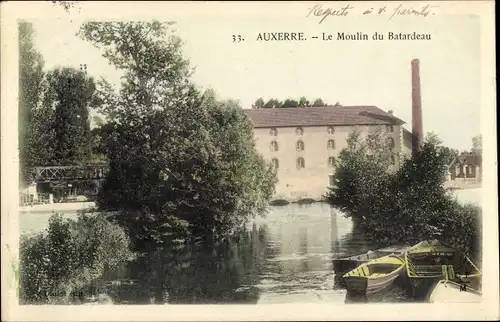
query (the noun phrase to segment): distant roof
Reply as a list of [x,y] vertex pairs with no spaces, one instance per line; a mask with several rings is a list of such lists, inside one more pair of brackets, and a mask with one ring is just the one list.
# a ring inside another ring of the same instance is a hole
[[307,126],[347,125],[379,125],[390,124],[401,125],[405,122],[389,113],[375,106],[346,106],[334,105],[336,106],[314,107],[284,108],[270,108],[248,109],[244,110],[253,123],[255,128],[280,127]]
[[462,153],[456,156],[452,163],[451,162],[450,166],[457,164],[457,163],[462,164],[468,165],[481,166],[482,162],[482,156],[481,154],[469,152],[470,153]]

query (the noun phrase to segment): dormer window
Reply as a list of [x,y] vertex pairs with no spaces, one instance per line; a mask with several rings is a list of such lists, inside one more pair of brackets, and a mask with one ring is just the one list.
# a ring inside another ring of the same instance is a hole
[[273,136],[277,136],[277,129],[275,128],[271,128],[270,131],[270,135]]
[[327,130],[328,132],[328,134],[334,134],[335,131],[333,126],[329,126]]

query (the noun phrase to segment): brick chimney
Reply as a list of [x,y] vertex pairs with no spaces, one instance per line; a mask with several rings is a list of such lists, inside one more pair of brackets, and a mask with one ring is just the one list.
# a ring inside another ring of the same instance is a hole
[[412,92],[412,152],[414,153],[419,150],[423,140],[422,110],[421,95],[420,75],[419,68],[419,60],[414,58],[411,62]]

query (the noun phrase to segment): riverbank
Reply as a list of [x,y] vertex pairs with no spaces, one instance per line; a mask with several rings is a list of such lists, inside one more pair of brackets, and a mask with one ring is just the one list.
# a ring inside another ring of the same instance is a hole
[[35,213],[48,213],[46,214],[61,212],[65,213],[70,212],[75,213],[81,210],[88,209],[92,208],[96,206],[95,202],[81,202],[63,203],[41,204],[34,205],[30,206],[22,206],[19,208],[19,212],[24,214]]

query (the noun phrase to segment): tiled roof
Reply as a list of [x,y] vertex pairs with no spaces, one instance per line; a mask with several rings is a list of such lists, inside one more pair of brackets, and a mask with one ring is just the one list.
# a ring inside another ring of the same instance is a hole
[[471,153],[462,153],[456,157],[452,165],[455,164],[459,163],[469,165],[477,165],[481,166],[482,162],[482,158],[481,154]]
[[249,109],[244,110],[253,123],[255,128],[280,127],[307,126],[348,125],[372,125],[395,124],[400,125],[405,123],[405,122],[375,106],[339,106],[316,107],[286,108],[271,108]]

